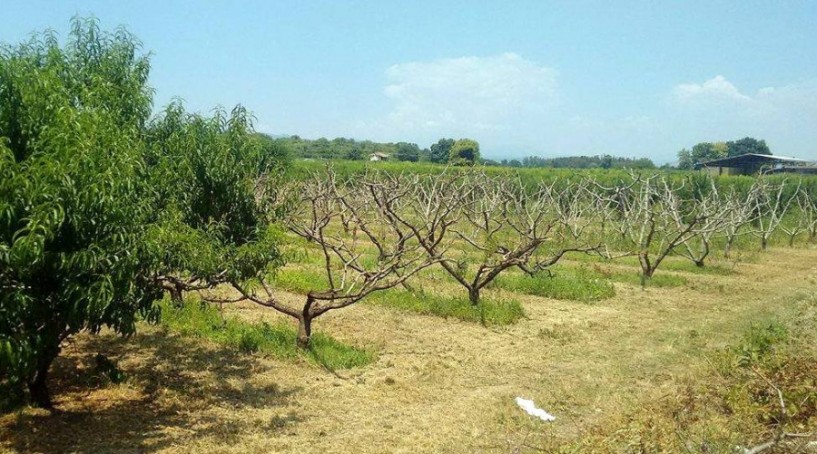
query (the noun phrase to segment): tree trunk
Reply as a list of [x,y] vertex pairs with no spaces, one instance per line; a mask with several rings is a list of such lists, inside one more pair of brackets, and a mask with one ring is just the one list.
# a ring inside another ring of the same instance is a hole
[[310,345],[311,337],[311,324],[312,320],[308,317],[303,317],[299,319],[299,324],[297,338],[297,346],[302,349],[309,349]]
[[731,251],[732,245],[734,241],[734,237],[728,237],[727,240],[724,250],[724,258],[725,258],[729,259],[731,255]]
[[28,380],[27,385],[29,392],[31,401],[34,406],[50,410],[54,409],[53,404],[47,384],[47,380],[52,362],[57,356],[59,352],[59,341],[57,341],[57,346],[49,349],[49,351],[43,352],[41,357],[38,360],[37,368],[33,376]]
[[789,242],[789,247],[793,247],[794,246],[794,242],[796,235],[795,233],[794,235],[790,235]]
[[643,268],[640,281],[642,289],[642,290],[645,289],[646,285],[651,279],[654,272],[654,268]]
[[311,297],[307,297],[307,301],[299,319],[299,323],[297,337],[297,346],[302,349],[310,349],[311,333],[311,326],[313,315],[311,312],[311,308],[315,300]]
[[768,241],[768,237],[764,235],[764,236],[761,237],[761,250],[765,251],[767,249]]
[[476,306],[479,304],[480,292],[479,288],[475,286],[476,287],[469,288],[469,300],[472,306]]
[[705,259],[701,258],[703,259],[697,260],[694,261],[696,267],[700,268],[704,268],[705,266]]
[[50,410],[53,409],[53,405],[47,385],[48,367],[37,371],[33,379],[28,383],[28,387],[32,403],[34,406]]
[[172,304],[176,307],[181,307],[183,304],[183,285],[179,283],[176,283],[167,288],[170,294]]
[[646,286],[646,283],[651,279],[654,269],[653,265],[649,258],[648,254],[645,251],[639,252],[639,262],[641,266],[642,270],[641,279],[641,284],[643,290]]

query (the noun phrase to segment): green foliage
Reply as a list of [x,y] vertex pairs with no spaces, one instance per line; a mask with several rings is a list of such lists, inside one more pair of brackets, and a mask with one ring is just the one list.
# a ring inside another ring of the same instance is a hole
[[296,331],[290,324],[249,323],[233,317],[224,317],[217,307],[190,301],[178,308],[166,300],[161,303],[161,323],[170,329],[186,336],[204,338],[247,354],[260,353],[283,359],[294,359],[304,356],[311,361],[330,369],[339,369],[361,367],[371,363],[377,357],[372,350],[358,348],[346,345],[328,336],[317,333],[313,335],[310,350],[304,351],[295,347]]
[[448,162],[450,155],[450,151],[455,142],[454,139],[440,138],[437,143],[431,145],[430,150],[430,160],[431,162],[443,164]]
[[728,150],[728,157],[737,156],[749,153],[758,154],[769,155],[773,154],[764,140],[758,140],[750,137],[746,137],[735,141],[730,141],[726,143]]
[[228,279],[243,279],[253,276],[262,269],[280,265],[281,258],[276,246],[281,232],[272,224],[280,213],[268,208],[267,197],[274,194],[274,187],[287,167],[287,154],[279,144],[254,134],[246,109],[238,106],[228,115],[218,108],[211,118],[186,113],[180,103],[173,103],[149,125],[146,135],[147,149],[145,155],[153,195],[155,219],[148,232],[147,246],[153,250],[151,256],[159,259],[155,266],[163,274],[177,274],[194,277],[212,283]]
[[525,274],[509,275],[499,277],[496,286],[507,290],[534,295],[557,299],[582,301],[587,302],[601,300],[615,296],[615,289],[612,283],[603,275],[587,267],[583,266],[575,269],[560,267],[554,269],[551,274],[541,272],[531,276]]
[[453,165],[463,166],[472,166],[479,162],[480,158],[479,145],[475,140],[467,139],[459,139],[452,146],[449,155],[449,163]]
[[139,54],[139,43],[123,29],[111,34],[100,30],[95,21],[76,19],[66,46],[62,49],[51,31],[15,47],[4,45],[0,51],[0,347],[0,379],[13,388],[28,384],[38,405],[50,406],[45,381],[50,363],[58,355],[61,341],[80,330],[96,332],[106,325],[123,334],[133,333],[137,312],[147,312],[156,296],[141,257],[141,232],[150,213],[143,176],[141,133],[151,112],[151,90],[146,84],[149,68],[148,58]]
[[337,138],[330,140],[323,138],[312,140],[302,138],[298,136],[274,138],[275,142],[286,148],[293,157],[302,159],[321,160],[337,160],[341,159],[352,160],[367,160],[375,152],[385,153],[394,156],[397,152],[397,144],[391,143],[379,143],[367,140],[359,141],[349,138]]
[[788,330],[784,324],[777,320],[771,320],[764,323],[752,323],[749,328],[744,334],[743,338],[739,344],[734,348],[737,358],[738,364],[742,366],[748,366],[764,359],[771,351],[773,347],[786,341],[789,335]]
[[396,144],[397,149],[395,155],[396,159],[400,161],[417,162],[420,158],[420,150],[417,144],[401,142]]
[[291,164],[292,158],[292,152],[286,144],[278,141],[267,134],[257,132],[252,135],[252,139],[258,143],[262,160],[260,168],[267,168],[271,166],[283,170],[288,169]]
[[187,114],[179,103],[170,104],[161,116],[151,121],[152,89],[147,85],[149,64],[136,39],[123,30],[103,33],[94,20],[76,19],[67,45],[62,49],[53,33],[46,33],[16,47],[4,46],[0,52],[0,315],[0,378],[3,386],[20,388],[27,384],[37,404],[51,405],[45,384],[49,367],[65,338],[81,331],[97,332],[105,325],[123,334],[132,334],[137,314],[152,320],[152,303],[160,294],[160,276],[172,275],[197,279],[209,286],[222,280],[247,278],[281,263],[276,246],[281,233],[272,222],[281,214],[281,204],[266,204],[287,166],[288,150],[265,136],[253,133],[249,114],[239,106],[229,114],[220,109],[210,118]]
[[728,145],[722,142],[715,143],[703,142],[695,145],[691,151],[685,149],[681,150],[678,154],[679,159],[678,168],[686,170],[694,169],[697,164],[705,161],[727,157],[728,153]]

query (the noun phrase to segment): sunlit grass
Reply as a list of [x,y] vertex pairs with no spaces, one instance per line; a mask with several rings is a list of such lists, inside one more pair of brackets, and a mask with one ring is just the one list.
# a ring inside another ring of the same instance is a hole
[[367,300],[370,303],[425,315],[432,315],[444,318],[454,318],[466,321],[495,326],[511,325],[526,316],[520,303],[514,300],[497,301],[486,298],[482,298],[477,306],[473,306],[467,298],[450,298],[424,293],[414,293],[397,290],[391,290],[371,295]]
[[497,287],[516,292],[558,299],[589,302],[609,298],[615,295],[615,289],[612,283],[603,275],[586,267],[581,267],[573,269],[565,267],[553,268],[550,274],[541,272],[531,276],[523,274],[511,274],[499,277],[496,282]]
[[[646,280],[646,287],[680,287],[685,285],[689,282],[685,277],[673,274],[663,273],[659,270],[650,278]],[[637,271],[632,272],[616,273],[610,275],[610,279],[616,282],[637,286],[637,285],[641,285],[641,274]]]
[[190,301],[178,308],[166,301],[160,303],[162,325],[182,335],[207,339],[247,354],[260,353],[283,359],[295,359],[302,356],[313,362],[333,370],[363,366],[372,362],[376,356],[372,350],[345,345],[329,336],[319,333],[313,333],[311,339],[311,348],[307,351],[300,350],[296,345],[296,332],[293,326],[284,323],[274,324],[245,322],[234,317],[223,317],[217,307]]

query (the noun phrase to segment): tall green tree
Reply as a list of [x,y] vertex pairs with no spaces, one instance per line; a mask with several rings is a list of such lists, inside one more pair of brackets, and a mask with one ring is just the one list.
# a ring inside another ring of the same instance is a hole
[[727,157],[728,155],[728,145],[723,142],[709,143],[711,142],[702,142],[693,146],[692,150],[683,149],[678,153],[679,161],[678,168],[687,170],[692,169],[698,164],[705,161]]
[[449,155],[449,163],[453,165],[459,165],[472,166],[479,162],[480,157],[479,146],[477,141],[470,139],[459,139],[452,146]]
[[17,46],[3,46],[0,52],[0,382],[5,396],[20,397],[27,386],[33,404],[48,408],[53,405],[46,382],[51,364],[60,352],[62,341],[81,331],[97,332],[105,326],[125,335],[133,332],[137,314],[151,315],[151,304],[157,295],[142,257],[143,222],[150,216],[140,136],[150,116],[153,92],[147,85],[149,59],[140,52],[140,43],[125,31],[102,32],[95,21],[75,19],[66,46],[61,48],[55,34],[49,31]]
[[447,163],[449,159],[451,147],[454,145],[454,139],[441,138],[436,143],[431,145],[430,150],[430,160],[435,163]]
[[749,153],[756,154],[769,155],[773,154],[764,140],[758,140],[750,137],[746,137],[735,141],[730,141],[726,143],[728,150],[728,156],[738,156]]
[[400,161],[417,162],[420,158],[420,150],[417,144],[411,143],[400,142],[396,144],[396,158]]

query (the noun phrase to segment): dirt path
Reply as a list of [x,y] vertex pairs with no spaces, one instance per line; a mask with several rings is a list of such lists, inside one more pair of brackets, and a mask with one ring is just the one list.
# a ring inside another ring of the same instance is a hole
[[[339,372],[340,377],[310,365],[231,353],[205,343],[164,334],[152,328],[128,342],[82,337],[69,349],[58,370],[56,387],[64,414],[52,416],[33,410],[0,418],[0,446],[13,452],[51,451],[98,452],[297,452],[301,453],[460,452],[505,452],[528,431],[550,431],[555,439],[574,436],[600,418],[636,404],[643,393],[666,387],[673,377],[703,366],[700,348],[726,345],[752,320],[782,311],[796,294],[817,290],[817,249],[777,249],[763,255],[757,264],[742,264],[734,276],[688,275],[689,284],[682,288],[636,288],[617,284],[617,296],[593,305],[518,295],[530,318],[506,329],[488,329],[469,323],[403,313],[361,304],[318,321],[318,328],[351,343],[376,346],[380,355],[375,363],[359,370]],[[128,384],[89,390],[75,376],[89,365],[87,357],[100,350],[111,352],[132,378]],[[512,403],[515,396],[529,397],[558,418],[548,426],[528,418]],[[276,316],[261,308],[245,306],[238,309],[244,317],[272,319]]]

